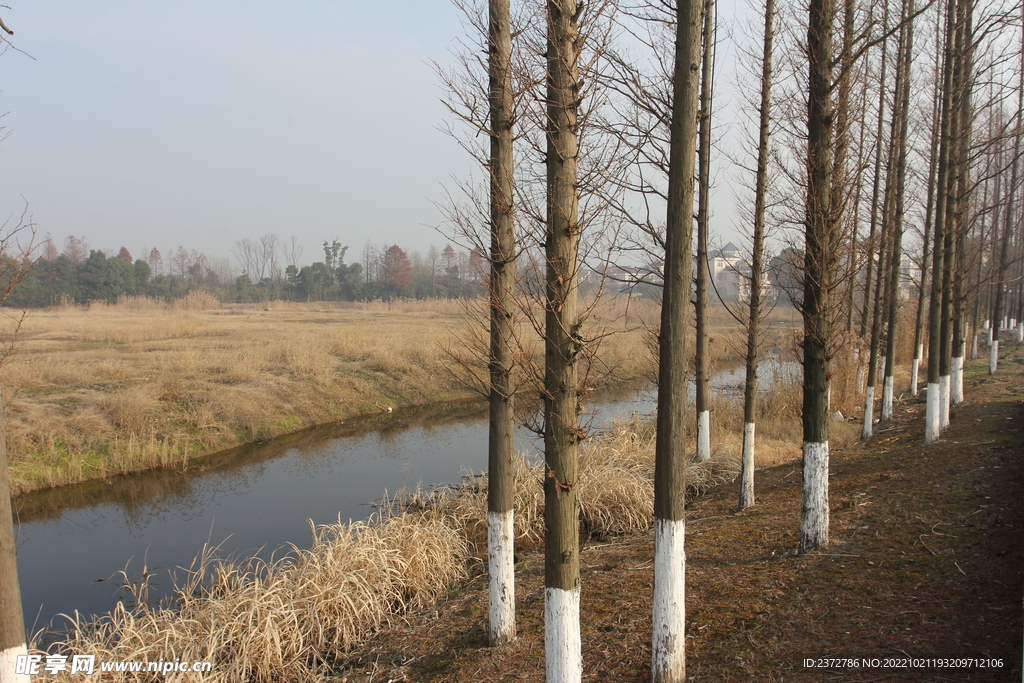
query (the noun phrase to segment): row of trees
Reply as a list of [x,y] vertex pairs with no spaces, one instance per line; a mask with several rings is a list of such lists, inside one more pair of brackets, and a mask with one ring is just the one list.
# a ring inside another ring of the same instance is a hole
[[[512,398],[517,383],[533,378],[544,395],[547,680],[580,681],[575,446],[584,437],[575,397],[587,379],[586,310],[579,307],[578,288],[584,262],[620,260],[621,271],[662,289],[655,493],[655,583],[652,679],[685,681],[684,516],[688,368],[697,367],[697,458],[710,451],[702,400],[706,326],[711,138],[714,26],[712,0],[658,0],[625,6],[564,0],[459,2],[489,55],[484,75],[473,56],[442,77],[452,94],[447,104],[465,126],[452,133],[480,161],[488,181],[481,187],[467,181],[450,211],[453,233],[489,260],[491,441],[490,506],[491,641],[497,644],[515,637],[507,469]],[[767,0],[747,47],[754,78],[745,82],[755,155],[732,158],[750,235],[750,300],[733,311],[748,331],[741,508],[752,504],[757,365],[765,312],[761,298],[766,238],[789,242],[778,265],[803,318],[803,492],[799,550],[808,553],[829,545],[829,431],[836,360],[844,356],[866,369],[864,435],[871,436],[878,374],[882,375],[882,420],[892,416],[895,368],[900,324],[915,330],[914,385],[928,335],[928,416],[924,441],[933,442],[949,420],[949,405],[962,399],[962,365],[968,340],[975,351],[986,318],[995,373],[1000,329],[1012,324],[1024,336],[1024,221],[1019,200],[1024,129],[1024,21],[1019,3],[977,5],[971,0],[936,3],[814,0],[800,6]],[[544,368],[513,363],[523,338],[516,319],[525,321],[546,344]],[[615,26],[625,26],[641,54],[611,44]],[[687,338],[692,301],[697,322],[696,360],[692,366]],[[545,271],[543,288],[524,285],[523,267]],[[487,134],[487,148],[472,142],[481,130]],[[696,264],[692,264],[694,215],[697,229]]]
[[[60,303],[113,302],[121,296],[147,296],[168,300],[179,298],[196,289],[211,292],[226,301],[247,302],[277,299],[305,301],[344,300],[403,297],[415,298],[464,296],[477,292],[486,278],[481,257],[474,252],[457,251],[449,244],[442,251],[432,246],[425,257],[414,251],[411,256],[398,245],[379,247],[368,242],[363,250],[364,263],[344,263],[348,247],[335,240],[324,243],[324,260],[301,266],[293,265],[301,255],[294,242],[285,250],[274,236],[264,236],[260,241],[244,240],[237,244],[235,268],[227,259],[215,259],[181,246],[166,259],[155,247],[136,260],[124,246],[113,257],[102,250],[90,249],[84,237],[70,236],[59,252],[51,239],[44,240],[35,258],[29,257],[32,267],[17,289],[11,292],[7,304],[23,307],[41,307]],[[277,256],[269,257],[261,250],[268,245],[295,261],[282,270]]]

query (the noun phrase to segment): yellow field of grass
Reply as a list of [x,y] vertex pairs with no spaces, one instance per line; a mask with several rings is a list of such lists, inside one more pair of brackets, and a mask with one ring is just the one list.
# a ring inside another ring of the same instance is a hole
[[[0,371],[9,424],[7,430],[14,492],[159,467],[185,466],[190,458],[316,425],[404,406],[467,398],[475,395],[465,386],[470,374],[483,377],[486,368],[480,348],[484,312],[454,300],[335,303],[284,303],[224,305],[201,293],[170,304],[143,298],[127,298],[115,305],[97,304],[28,311],[14,351]],[[626,383],[644,374],[649,363],[643,331],[656,309],[651,303],[610,300],[596,309],[592,327],[603,335],[598,366],[606,383]],[[540,345],[533,332],[523,331],[524,346],[537,354]]]
[[[486,311],[482,304],[455,300],[397,300],[389,302],[221,304],[208,294],[194,293],[172,304],[144,298],[125,298],[115,305],[65,306],[27,312],[14,351],[0,368],[14,493],[158,467],[184,467],[195,457],[350,417],[436,402],[472,398],[486,376]],[[659,306],[653,301],[611,297],[594,306],[583,334],[597,351],[586,381],[591,389],[636,384],[654,379]],[[776,387],[758,422],[764,457],[788,457],[799,450],[799,386]],[[723,308],[711,309],[712,372],[736,366],[744,353],[745,333]],[[763,355],[776,350],[795,359],[797,318],[791,309],[775,310]],[[523,351],[521,388],[529,388],[530,368],[541,373],[542,344],[539,335],[524,322],[518,335]],[[720,442],[732,446],[742,431],[735,401],[722,400],[712,414]],[[837,368],[833,401],[848,415],[858,396],[849,369]]]

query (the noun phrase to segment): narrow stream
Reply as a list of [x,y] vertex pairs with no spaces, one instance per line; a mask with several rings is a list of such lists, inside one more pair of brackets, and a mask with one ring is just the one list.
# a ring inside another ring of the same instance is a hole
[[[307,431],[272,442],[228,451],[191,464],[186,471],[157,471],[39,492],[15,500],[18,563],[26,625],[32,633],[50,624],[62,629],[68,622],[57,615],[108,613],[125,594],[123,580],[136,581],[148,571],[151,601],[172,589],[171,571],[187,568],[206,543],[217,546],[219,557],[279,556],[289,551],[288,543],[307,548],[311,540],[309,520],[317,524],[368,517],[385,491],[458,482],[462,473],[486,470],[487,436],[486,405],[478,402],[443,405],[374,416]],[[606,399],[590,410],[595,426],[610,419],[654,411],[655,392],[649,391]],[[525,430],[517,434],[519,448],[537,452]]]

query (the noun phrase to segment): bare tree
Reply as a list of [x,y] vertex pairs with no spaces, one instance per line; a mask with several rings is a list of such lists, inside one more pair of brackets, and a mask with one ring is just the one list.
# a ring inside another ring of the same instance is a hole
[[[954,43],[956,0],[947,0],[943,49],[943,58],[940,116],[939,154],[937,168],[934,237],[932,256],[932,276],[931,297],[929,305],[929,347],[928,380],[925,427],[925,442],[930,444],[939,438],[941,429],[942,395],[942,359],[945,347],[944,340],[942,299],[948,280],[948,272],[945,266],[947,246],[946,234],[949,230],[947,223],[948,193],[950,174],[950,133],[951,129]],[[948,383],[945,394],[948,398]]]
[[833,64],[832,49],[833,0],[810,0],[808,7],[807,42],[808,68],[807,117],[807,173],[803,302],[801,309],[804,325],[803,348],[804,381],[803,394],[803,496],[801,520],[800,551],[807,552],[829,545],[828,479],[829,463],[829,405],[832,350],[831,339],[834,310],[834,292],[838,271],[839,230],[831,194],[833,165],[832,150],[833,111],[831,97]]
[[578,361],[582,340],[578,315],[578,272],[579,238],[577,181],[578,129],[580,76],[579,57],[579,20],[584,7],[575,0],[547,0],[547,188],[545,316],[544,446],[545,450],[545,636],[546,680],[550,683],[581,681],[582,669],[579,622],[580,596],[577,471],[577,443],[583,438],[578,422]]
[[1017,191],[1019,182],[1018,177],[1021,153],[1021,138],[1024,133],[1024,17],[1022,17],[1021,60],[1017,90],[1017,129],[1014,136],[1010,181],[1007,193],[1007,204],[1003,219],[1002,234],[997,259],[998,265],[994,280],[995,293],[991,325],[992,335],[990,347],[989,374],[995,374],[998,366],[999,350],[999,333],[1004,315],[1004,302],[1007,286],[1007,274],[1010,256],[1012,228],[1015,220],[1019,220],[1016,209]]
[[[16,552],[6,440],[6,421],[3,400],[0,396],[0,680],[21,683],[28,683],[30,679],[28,673],[18,674],[16,667],[18,656],[27,655],[27,645],[17,569]],[[14,290],[28,275],[35,262],[33,251],[35,236],[35,225],[23,215],[12,227],[9,219],[0,229],[0,274],[0,307]],[[0,366],[11,357],[17,332],[24,317],[6,312],[2,314],[8,324],[0,341]],[[27,236],[27,244],[18,243]]]
[[685,453],[688,366],[686,334],[691,271],[693,184],[698,96],[697,70],[700,62],[701,0],[675,0],[676,30],[665,242],[664,291],[659,342],[659,385],[655,463],[655,549],[652,654],[652,683],[679,683],[685,680]]
[[513,211],[513,139],[514,99],[511,62],[512,42],[509,0],[489,0],[488,59],[491,155],[490,162],[490,193],[491,235],[489,291],[490,337],[490,411],[488,465],[488,522],[489,638],[493,646],[515,639],[515,613],[513,489],[514,421],[513,398],[514,337],[513,314],[515,306],[516,260],[516,241]]
[[252,281],[257,282],[261,279],[257,272],[259,260],[257,243],[250,238],[244,238],[236,243],[232,252],[237,262],[243,273],[247,274]]
[[293,265],[297,267],[303,252],[303,247],[299,239],[293,234],[288,243],[282,245],[281,250],[286,262],[286,266]]
[[[931,237],[938,157],[939,153],[939,138],[941,118],[940,114],[941,68],[941,56],[936,49],[935,82],[935,92],[932,97],[932,118],[928,172],[926,184],[925,217],[922,244],[921,271],[915,329],[914,350],[915,355],[912,364],[910,393],[916,396],[918,392],[919,372],[920,363],[923,358],[923,338],[926,303],[928,299],[928,275],[930,271]],[[942,25],[936,22],[937,31]]]
[[711,140],[714,64],[713,58],[715,35],[714,0],[705,0],[702,35],[703,51],[701,62],[701,83],[698,134],[698,184],[696,290],[695,314],[696,324],[695,366],[697,429],[697,461],[705,461],[711,457],[710,438],[710,374],[708,352],[708,287],[709,273],[708,252]]
[[887,420],[892,418],[896,343],[897,319],[899,306],[904,206],[907,164],[906,165],[910,87],[910,70],[913,46],[913,22],[908,20],[915,13],[914,0],[903,0],[902,17],[899,41],[895,89],[896,95],[893,112],[892,139],[893,152],[891,156],[896,168],[889,171],[895,175],[892,217],[893,222],[888,309],[888,329],[881,418]]
[[770,141],[772,72],[775,7],[774,0],[765,0],[764,15],[763,47],[761,65],[758,148],[756,166],[752,256],[750,272],[750,295],[747,332],[746,368],[744,390],[744,426],[741,465],[739,509],[744,509],[754,504],[754,476],[755,424],[757,413],[757,375],[759,359],[762,286],[766,203]]

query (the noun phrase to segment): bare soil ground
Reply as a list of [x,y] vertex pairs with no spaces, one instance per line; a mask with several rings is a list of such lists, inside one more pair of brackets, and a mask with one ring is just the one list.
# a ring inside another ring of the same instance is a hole
[[[923,445],[923,401],[908,398],[897,407],[894,421],[878,425],[875,438],[831,454],[831,546],[821,552],[797,556],[801,479],[799,462],[757,471],[758,505],[738,515],[736,486],[721,486],[692,503],[688,520],[688,679],[696,681],[1021,681],[1022,589],[1024,578],[1024,346],[1006,344],[999,374],[988,377],[986,360],[968,363],[964,403],[954,408],[950,427],[936,445]],[[509,647],[486,647],[487,580],[481,570],[437,606],[397,621],[338,665],[334,681],[352,683],[415,681],[543,681],[543,561],[538,551],[519,557],[517,590],[519,639]],[[588,542],[582,556],[582,633],[585,679],[596,681],[649,681],[653,539],[649,533]],[[971,666],[914,666],[916,660],[969,658]],[[822,659],[857,659],[859,666],[842,666]]]

